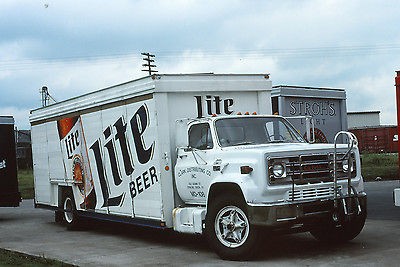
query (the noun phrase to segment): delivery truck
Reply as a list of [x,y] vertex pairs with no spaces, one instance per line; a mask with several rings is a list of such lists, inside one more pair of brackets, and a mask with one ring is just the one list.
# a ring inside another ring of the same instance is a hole
[[16,148],[15,138],[14,131],[14,118],[11,116],[0,116],[0,207],[15,207],[19,206],[21,200],[21,196],[18,188],[17,171]]
[[150,76],[100,90],[32,111],[30,115],[34,169],[36,207],[55,209],[56,221],[62,221],[71,229],[80,226],[82,218],[88,217],[174,230],[181,233],[204,234],[210,245],[221,258],[233,260],[249,259],[254,253],[262,231],[309,231],[319,240],[330,242],[342,242],[355,238],[363,228],[366,216],[366,196],[361,175],[360,158],[355,139],[350,135],[347,144],[309,144],[284,117],[271,115],[271,82],[268,75],[212,74],[163,74]]

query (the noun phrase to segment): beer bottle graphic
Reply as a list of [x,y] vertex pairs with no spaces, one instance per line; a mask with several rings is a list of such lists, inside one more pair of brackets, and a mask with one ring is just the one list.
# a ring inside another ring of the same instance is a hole
[[80,195],[75,194],[76,201],[81,209],[95,209],[96,203],[96,197],[93,179],[91,173],[88,154],[80,115],[75,117],[65,118],[58,120],[57,124],[63,158],[66,169],[66,174],[68,179],[72,179],[79,191]]

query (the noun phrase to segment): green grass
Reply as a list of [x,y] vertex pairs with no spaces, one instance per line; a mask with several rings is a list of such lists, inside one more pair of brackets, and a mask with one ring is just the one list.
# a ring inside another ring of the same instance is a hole
[[18,170],[18,176],[19,190],[21,194],[23,199],[33,199],[34,197],[34,186],[33,171],[28,169],[22,169]]
[[19,266],[28,267],[39,266],[37,267],[46,266],[74,266],[69,264],[68,264],[54,260],[47,259],[43,257],[36,257],[24,254],[3,249],[0,249],[0,266]]
[[396,153],[377,154],[373,154],[363,153],[362,156],[362,174],[365,181],[374,181],[377,177],[381,177],[383,181],[384,180],[390,180],[399,179],[398,154]]

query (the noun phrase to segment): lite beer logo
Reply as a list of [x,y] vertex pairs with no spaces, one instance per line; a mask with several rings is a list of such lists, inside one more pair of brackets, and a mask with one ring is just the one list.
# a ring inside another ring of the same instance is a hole
[[[121,173],[128,177],[134,173],[135,169],[133,158],[130,151],[130,145],[128,141],[133,140],[135,150],[138,162],[143,165],[147,164],[153,157],[155,146],[154,140],[148,148],[144,142],[144,135],[150,123],[148,110],[146,105],[142,105],[130,119],[129,124],[132,136],[127,137],[127,129],[128,125],[124,120],[123,115],[112,125],[107,127],[103,132],[103,138],[99,138],[89,147],[95,158],[96,168],[100,184],[103,197],[103,203],[102,207],[117,206],[122,206],[125,196],[124,189],[120,195],[113,195],[112,188],[108,185],[120,186],[123,181]],[[137,177],[129,184],[129,188],[132,199],[158,181],[156,170],[155,166],[152,166]],[[119,149],[122,155],[122,165],[118,159],[117,149]],[[108,157],[103,158],[102,151],[102,147],[104,147]],[[106,173],[105,165],[110,166],[111,173]],[[123,165],[123,172],[119,166]],[[107,177],[112,177],[112,179],[107,179]],[[118,142],[118,147],[115,146]]]
[[202,96],[194,96],[196,100],[197,110],[197,118],[202,118],[204,113],[203,107],[203,103],[205,103],[205,108],[208,115],[212,115],[215,114],[220,115],[223,111],[225,115],[229,115],[233,113],[233,112],[230,108],[232,107],[234,103],[233,99],[230,98],[222,100],[220,96],[216,96],[206,95],[204,101]]
[[[78,130],[76,128],[75,130],[67,134],[68,135],[64,138],[63,139],[64,141],[68,159],[72,159],[74,151],[79,147],[80,143],[79,138],[80,140],[80,135]],[[63,121],[62,119],[61,121]],[[66,121],[65,119],[64,121]]]
[[66,168],[66,173],[67,177],[72,178],[79,189],[80,194],[79,196],[75,194],[76,200],[79,204],[80,208],[85,209],[94,209],[96,204],[96,198],[93,181],[90,170],[89,162],[82,124],[80,116],[75,116],[77,117],[65,118],[57,121],[57,125],[64,161]]
[[0,161],[0,169],[5,169],[6,167],[6,161],[4,160],[2,161]]

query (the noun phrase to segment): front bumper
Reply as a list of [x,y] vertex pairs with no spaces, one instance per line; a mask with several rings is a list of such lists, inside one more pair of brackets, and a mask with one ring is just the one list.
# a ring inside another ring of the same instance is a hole
[[[248,205],[248,214],[251,225],[275,228],[287,228],[296,225],[310,226],[317,225],[322,222],[327,220],[331,220],[335,211],[335,207],[333,198],[328,199],[320,199],[312,201],[280,204],[274,205]],[[351,198],[347,198],[349,205],[346,207],[348,215],[344,217],[343,200],[339,199],[337,203],[339,204],[336,210],[342,215],[341,218],[346,217],[347,220],[353,216],[357,216],[357,202],[360,205],[362,214],[366,214],[367,210],[367,197],[365,193],[360,193],[356,196],[352,196]]]

